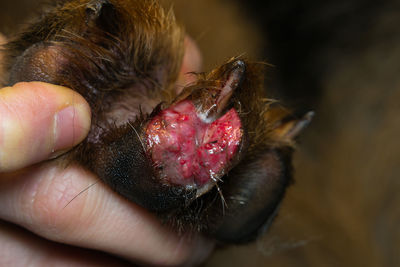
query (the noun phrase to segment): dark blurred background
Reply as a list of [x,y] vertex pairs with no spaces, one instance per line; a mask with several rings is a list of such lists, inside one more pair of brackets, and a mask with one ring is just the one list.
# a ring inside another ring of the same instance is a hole
[[[295,157],[296,183],[289,189],[277,219],[267,234],[254,244],[223,249],[216,252],[205,266],[347,266],[400,266],[400,93],[400,1],[390,0],[381,1],[343,0],[283,0],[279,1],[233,0],[162,0],[167,4],[173,2],[178,18],[203,51],[205,71],[227,59],[243,53],[251,59],[266,61],[274,66],[267,69],[266,78],[267,89],[270,96],[280,99],[297,113],[315,109],[317,116],[301,138]],[[34,0],[16,0],[0,2],[0,32],[8,34],[14,32],[37,5]]]
[[220,266],[226,258],[236,266],[400,266],[400,231],[398,227],[400,220],[400,143],[398,139],[400,132],[400,35],[400,1],[327,0],[323,1],[304,0],[268,1],[238,1],[247,16],[258,28],[262,43],[261,56],[274,65],[267,87],[297,110],[314,109],[317,115],[311,126],[302,137],[295,160],[296,174],[296,184],[290,189],[277,219],[268,234],[258,242],[245,248],[235,248],[216,254],[209,266]]

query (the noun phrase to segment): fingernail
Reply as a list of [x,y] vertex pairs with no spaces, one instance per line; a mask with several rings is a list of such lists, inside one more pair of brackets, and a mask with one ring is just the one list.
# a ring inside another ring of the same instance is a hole
[[55,156],[73,147],[82,141],[86,136],[89,130],[90,126],[90,112],[86,105],[75,105],[73,106],[69,106],[61,110],[55,115],[54,132],[55,142],[52,156]]

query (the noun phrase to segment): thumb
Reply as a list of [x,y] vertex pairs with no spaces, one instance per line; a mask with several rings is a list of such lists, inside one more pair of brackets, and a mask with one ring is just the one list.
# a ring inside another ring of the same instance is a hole
[[86,136],[90,128],[90,117],[91,119],[90,107],[83,97],[74,91],[63,87],[39,82],[32,82],[30,83],[19,83],[13,86],[0,89],[0,172],[6,172],[13,171],[58,155],[66,151],[82,141]]

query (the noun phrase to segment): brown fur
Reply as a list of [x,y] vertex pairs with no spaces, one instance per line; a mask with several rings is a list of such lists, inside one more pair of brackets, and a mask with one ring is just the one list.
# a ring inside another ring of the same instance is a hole
[[[175,227],[179,233],[195,230],[222,242],[237,243],[252,241],[267,228],[277,212],[277,208],[292,178],[291,158],[295,138],[311,119],[310,115],[298,120],[266,97],[263,80],[263,68],[261,63],[253,63],[241,57],[231,59],[207,74],[199,75],[197,81],[184,88],[176,98],[176,85],[183,55],[183,32],[176,22],[172,12],[167,12],[154,0],[64,0],[58,2],[6,46],[6,76],[9,86],[18,82],[40,81],[61,85],[74,89],[86,98],[92,109],[92,128],[87,139],[69,153],[68,159],[79,163],[91,171],[118,193],[152,212],[157,213],[164,222]],[[187,186],[170,182],[162,174],[163,164],[156,165],[151,156],[151,149],[146,145],[145,134],[148,122],[164,108],[183,99],[191,99],[200,114],[199,108],[205,108],[209,112],[221,115],[232,107],[238,112],[241,122],[240,130],[243,134],[238,151],[222,170],[212,174],[209,185],[192,184]],[[219,103],[218,95],[228,87],[228,98]]]
[[[380,7],[371,8],[373,27],[361,26],[360,32],[353,29],[365,12],[353,6],[356,1],[346,1],[345,5],[338,8],[341,16],[337,16],[339,23],[333,25],[334,30],[342,24],[348,34],[343,36],[326,32],[332,39],[328,46],[322,47],[319,39],[308,45],[307,53],[300,49],[297,53],[304,53],[301,60],[293,56],[294,47],[309,37],[295,36],[275,20],[279,17],[286,22],[295,17],[291,23],[300,27],[320,26],[335,17],[335,7],[321,8],[326,2],[301,1],[303,8],[301,13],[290,0],[284,8],[271,9],[263,14],[265,19],[273,20],[275,27],[293,43],[293,49],[286,51],[282,48],[280,56],[288,57],[287,63],[295,67],[292,73],[280,76],[278,85],[293,82],[286,89],[299,85],[298,94],[305,95],[303,89],[313,86],[316,79],[321,87],[319,93],[322,97],[317,102],[317,115],[313,124],[301,140],[300,148],[295,157],[296,184],[289,190],[280,215],[267,235],[255,244],[218,251],[205,266],[221,266],[228,262],[233,266],[394,266],[400,265],[399,251],[400,237],[398,228],[400,201],[399,197],[400,185],[398,181],[400,151],[398,139],[399,90],[398,69],[400,58],[399,48],[398,13],[396,8],[389,5],[391,1],[376,2]],[[262,49],[259,38],[266,33],[260,33],[248,17],[243,18],[243,10],[226,1],[194,1],[176,0],[175,7],[178,19],[185,24],[188,31],[199,42],[204,51],[206,66],[212,66],[231,55],[247,52],[246,45],[251,43],[253,53],[257,55]],[[275,72],[282,70],[284,61],[270,60],[277,67],[269,70]],[[321,65],[309,64],[308,59],[317,59]],[[359,45],[342,50],[349,42]],[[284,13],[286,9],[296,10],[295,14]],[[343,20],[345,14],[353,19]],[[325,71],[321,81],[321,70]]]

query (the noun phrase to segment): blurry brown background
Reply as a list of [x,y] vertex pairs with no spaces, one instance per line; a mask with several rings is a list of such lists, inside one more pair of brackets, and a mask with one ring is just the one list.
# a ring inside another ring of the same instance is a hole
[[[295,155],[296,183],[289,190],[278,217],[269,232],[254,244],[218,250],[204,266],[400,266],[400,70],[400,1],[335,0],[240,1],[230,0],[163,0],[174,3],[177,16],[192,37],[196,40],[204,54],[206,70],[230,57],[245,53],[248,57],[258,60],[265,60],[274,65],[268,70],[266,77],[269,95],[281,99],[299,113],[312,109],[316,111],[315,120],[300,139],[300,144]],[[15,0],[0,2],[0,32],[11,33],[36,3],[32,0]]]

